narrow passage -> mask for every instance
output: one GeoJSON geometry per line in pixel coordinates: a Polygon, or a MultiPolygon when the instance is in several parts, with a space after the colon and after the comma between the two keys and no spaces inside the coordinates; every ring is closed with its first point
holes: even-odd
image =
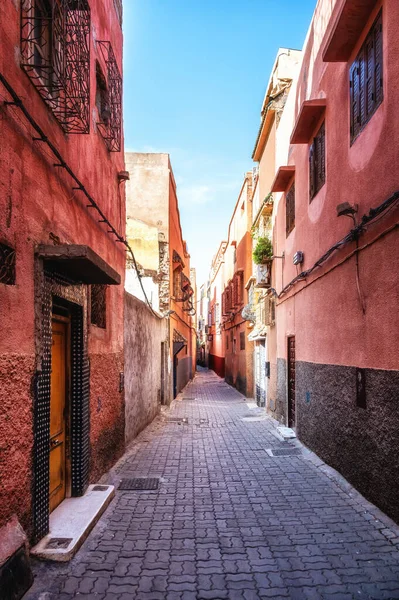
{"type": "Polygon", "coordinates": [[[158,417],[137,439],[110,475],[110,482],[118,485],[120,480],[136,477],[160,478],[158,489],[151,491],[117,491],[115,499],[77,555],[68,565],[35,564],[36,582],[25,599],[58,600],[84,599],[111,600],[145,599],[150,600],[255,599],[262,598],[351,600],[356,598],[389,599],[399,598],[399,546],[398,528],[325,467],[296,442],[281,442],[276,435],[276,424],[261,411],[248,407],[242,396],[211,371],[201,370],[169,412],[158,417]],[[292,456],[271,456],[265,451],[281,449],[300,447],[300,454],[292,456]]]}

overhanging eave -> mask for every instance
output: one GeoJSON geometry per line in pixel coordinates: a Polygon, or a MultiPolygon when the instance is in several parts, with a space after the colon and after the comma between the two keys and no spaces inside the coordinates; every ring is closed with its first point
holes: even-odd
{"type": "Polygon", "coordinates": [[[106,262],[88,246],[84,245],[66,244],[60,245],[39,245],[36,251],[36,255],[44,261],[47,268],[53,269],[58,273],[65,276],[69,279],[78,283],[93,284],[119,285],[121,282],[121,276],[106,262]]]}

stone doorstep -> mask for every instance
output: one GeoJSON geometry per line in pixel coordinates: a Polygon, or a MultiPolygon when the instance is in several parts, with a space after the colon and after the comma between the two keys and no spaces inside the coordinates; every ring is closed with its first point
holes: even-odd
{"type": "Polygon", "coordinates": [[[67,498],[50,514],[50,532],[35,546],[31,550],[31,554],[40,559],[65,562],[70,560],[81,546],[115,495],[115,488],[111,485],[89,485],[85,494],[81,497],[67,498]],[[95,491],[96,487],[101,489],[95,491]],[[59,545],[56,540],[60,540],[59,545]]]}

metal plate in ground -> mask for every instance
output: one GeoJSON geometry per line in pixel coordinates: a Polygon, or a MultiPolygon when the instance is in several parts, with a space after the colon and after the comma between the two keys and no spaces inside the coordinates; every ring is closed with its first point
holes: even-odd
{"type": "Polygon", "coordinates": [[[73,538],[51,538],[48,543],[47,543],[45,548],[48,549],[54,549],[67,548],[69,545],[73,540],[73,538]]]}
{"type": "Polygon", "coordinates": [[[266,452],[272,457],[276,457],[297,456],[301,456],[303,451],[299,448],[275,448],[273,449],[266,449],[266,452]]]}
{"type": "Polygon", "coordinates": [[[110,486],[104,485],[95,485],[92,490],[93,491],[107,491],[109,487],[110,486]]]}
{"type": "Polygon", "coordinates": [[[158,489],[159,483],[159,478],[130,478],[128,479],[122,479],[118,489],[122,491],[150,490],[154,490],[158,489]]]}
{"type": "Polygon", "coordinates": [[[183,424],[188,424],[188,418],[174,417],[167,417],[166,420],[167,422],[183,424]]]}

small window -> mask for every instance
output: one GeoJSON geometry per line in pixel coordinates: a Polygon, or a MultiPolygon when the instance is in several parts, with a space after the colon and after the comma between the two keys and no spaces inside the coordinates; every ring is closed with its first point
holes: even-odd
{"type": "Polygon", "coordinates": [[[226,350],[230,349],[229,348],[229,338],[227,334],[226,336],[226,350]]]}
{"type": "Polygon", "coordinates": [[[96,106],[98,111],[99,119],[100,123],[108,127],[110,120],[111,114],[109,96],[106,79],[97,60],[96,65],[96,106]]]}
{"type": "Polygon", "coordinates": [[[14,249],[4,244],[0,244],[0,284],[9,285],[15,285],[16,281],[16,254],[14,249]]]}
{"type": "Polygon", "coordinates": [[[182,283],[182,272],[180,268],[179,267],[173,270],[173,295],[176,300],[180,299],[182,295],[181,285],[182,283]]]}
{"type": "Polygon", "coordinates": [[[311,145],[309,153],[309,175],[310,183],[309,188],[311,202],[313,199],[323,186],[325,182],[325,125],[324,121],[319,130],[315,136],[311,145]]]}
{"type": "Polygon", "coordinates": [[[350,69],[350,112],[351,134],[351,144],[356,138],[371,118],[374,113],[383,100],[383,50],[382,27],[382,12],[380,12],[350,69]]]}
{"type": "Polygon", "coordinates": [[[295,226],[295,184],[293,183],[289,190],[286,194],[286,236],[288,236],[295,226]]]}
{"type": "Polygon", "coordinates": [[[220,305],[218,304],[216,304],[215,309],[215,318],[216,324],[219,324],[220,322],[220,305]]]}
{"type": "Polygon", "coordinates": [[[95,284],[91,286],[91,323],[101,328],[106,329],[106,295],[107,285],[95,284]]]}
{"type": "Polygon", "coordinates": [[[245,350],[245,332],[241,332],[240,335],[240,350],[245,350]]]}

